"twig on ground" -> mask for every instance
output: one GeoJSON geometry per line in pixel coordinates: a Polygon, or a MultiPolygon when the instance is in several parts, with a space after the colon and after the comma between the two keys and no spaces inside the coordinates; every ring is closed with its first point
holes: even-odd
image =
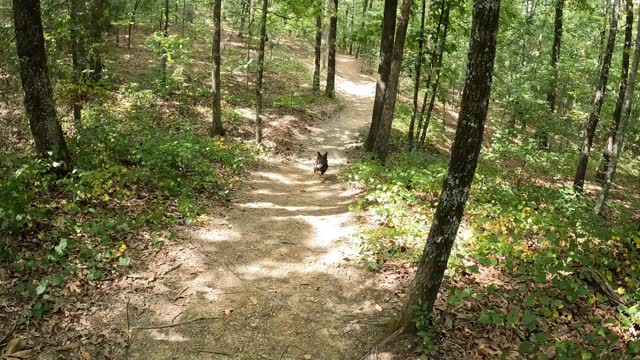
{"type": "Polygon", "coordinates": [[[15,321],[11,329],[8,333],[4,335],[4,336],[0,341],[0,345],[4,343],[8,340],[15,329],[17,325],[17,321],[16,323],[15,321]]]}
{"type": "Polygon", "coordinates": [[[177,315],[172,318],[171,323],[173,324],[176,319],[185,311],[183,310],[181,311],[177,314],[177,315]]]}
{"type": "Polygon", "coordinates": [[[176,265],[165,271],[162,275],[162,276],[166,276],[168,273],[173,271],[181,267],[182,265],[182,263],[180,263],[176,265]]]}
{"type": "Polygon", "coordinates": [[[220,351],[206,350],[199,350],[196,352],[200,353],[204,353],[211,354],[221,355],[229,357],[234,357],[230,354],[225,352],[220,351]]]}
{"type": "Polygon", "coordinates": [[[199,317],[181,322],[177,323],[160,325],[144,326],[133,327],[132,329],[135,330],[139,330],[160,329],[174,327],[187,324],[198,321],[206,320],[219,319],[220,317],[215,316],[213,317],[199,317]]]}
{"type": "Polygon", "coordinates": [[[281,354],[280,353],[279,360],[282,360],[284,356],[288,350],[289,349],[289,345],[287,345],[281,354]]]}

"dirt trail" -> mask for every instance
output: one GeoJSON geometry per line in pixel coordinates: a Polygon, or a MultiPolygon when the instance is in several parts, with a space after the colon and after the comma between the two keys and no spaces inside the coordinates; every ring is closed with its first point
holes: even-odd
{"type": "Polygon", "coordinates": [[[353,191],[335,179],[336,168],[346,161],[345,150],[354,145],[357,132],[370,121],[374,82],[369,78],[359,74],[359,65],[351,56],[337,56],[337,89],[346,102],[345,110],[331,119],[315,125],[305,140],[305,150],[297,159],[284,163],[267,162],[252,172],[230,208],[213,210],[202,227],[184,236],[171,252],[175,260],[162,266],[169,269],[182,265],[154,282],[153,293],[131,300],[131,326],[152,326],[162,324],[179,324],[168,328],[133,330],[128,358],[135,359],[354,359],[361,357],[383,330],[375,323],[392,314],[384,305],[393,297],[391,289],[380,288],[373,274],[361,268],[350,242],[350,235],[354,229],[352,217],[346,206],[354,200],[353,191]],[[327,179],[311,176],[316,151],[328,151],[330,166],[327,179]],[[209,318],[180,324],[201,317],[209,318]]]}

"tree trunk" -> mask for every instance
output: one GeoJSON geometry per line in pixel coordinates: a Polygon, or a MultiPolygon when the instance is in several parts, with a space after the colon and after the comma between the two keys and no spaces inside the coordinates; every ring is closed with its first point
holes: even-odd
{"type": "Polygon", "coordinates": [[[186,0],[183,0],[183,6],[181,30],[181,36],[184,37],[186,28],[185,29],[186,21],[186,0]]]}
{"type": "MultiPolygon", "coordinates": [[[[551,74],[547,96],[547,103],[549,107],[550,114],[553,115],[555,111],[557,92],[558,66],[560,56],[563,20],[563,14],[564,0],[556,0],[555,9],[554,38],[551,55],[551,74]]],[[[539,141],[540,148],[549,148],[549,136],[546,124],[543,124],[540,130],[539,141]]]]}
{"type": "Polygon", "coordinates": [[[421,72],[423,52],[426,6],[426,0],[422,0],[421,16],[420,29],[418,41],[418,51],[416,56],[415,77],[413,99],[413,103],[412,114],[409,127],[408,136],[408,147],[410,150],[413,146],[414,128],[418,105],[418,98],[421,80],[421,72]]]}
{"type": "Polygon", "coordinates": [[[626,93],[621,118],[612,143],[612,151],[606,170],[602,187],[595,204],[594,211],[596,215],[601,215],[605,206],[609,191],[615,176],[618,161],[623,147],[625,134],[630,118],[632,105],[634,97],[635,85],[636,78],[640,61],[640,13],[638,15],[633,62],[631,71],[628,82],[628,90],[626,93]]]}
{"type": "Polygon", "coordinates": [[[584,139],[574,179],[574,188],[582,193],[584,184],[591,147],[597,126],[600,118],[600,114],[606,90],[610,67],[614,49],[617,30],[620,5],[620,0],[614,0],[608,40],[601,68],[599,82],[594,95],[593,105],[586,128],[584,132],[584,139]]]}
{"type": "MultiPolygon", "coordinates": [[[[366,152],[372,152],[376,139],[383,108],[385,93],[387,86],[392,59],[396,24],[397,0],[385,0],[384,7],[384,13],[381,36],[378,75],[372,115],[372,119],[365,146],[366,152]]],[[[366,10],[366,0],[365,1],[365,12],[366,10]]]]}
{"type": "Polygon", "coordinates": [[[243,38],[245,25],[246,21],[246,17],[249,12],[247,0],[242,0],[241,15],[239,28],[238,32],[238,36],[241,40],[243,38]]]}
{"type": "Polygon", "coordinates": [[[316,18],[316,23],[315,46],[315,58],[313,78],[313,92],[320,92],[320,81],[321,63],[322,41],[322,9],[319,9],[316,18]]]}
{"type": "Polygon", "coordinates": [[[415,325],[416,312],[414,306],[420,303],[421,311],[431,314],[443,277],[452,246],[455,240],[473,179],[481,147],[490,94],[495,53],[499,13],[499,0],[474,0],[471,35],[469,45],[467,70],[459,118],[448,169],[444,179],[439,201],[425,246],[412,286],[397,323],[397,329],[411,330],[415,325]]]}
{"type": "Polygon", "coordinates": [[[214,26],[213,31],[212,56],[212,63],[213,67],[212,72],[212,121],[211,136],[217,136],[215,135],[224,136],[224,131],[221,119],[221,94],[220,90],[221,84],[220,74],[221,60],[220,48],[221,32],[221,0],[214,0],[213,7],[213,22],[214,26]]]}
{"type": "Polygon", "coordinates": [[[263,0],[261,25],[260,36],[260,42],[258,56],[258,71],[256,85],[256,143],[262,143],[262,118],[263,98],[262,89],[264,64],[266,36],[266,27],[268,8],[268,0],[263,0]]]}
{"type": "Polygon", "coordinates": [[[402,60],[407,29],[411,13],[411,8],[413,4],[413,0],[403,0],[402,4],[394,41],[391,66],[388,79],[387,88],[384,94],[384,101],[379,125],[373,148],[373,153],[377,159],[384,163],[386,159],[388,148],[388,142],[394,115],[402,60]]]}
{"type": "Polygon", "coordinates": [[[34,140],[37,153],[42,157],[50,157],[55,160],[69,163],[71,159],[67,148],[62,129],[57,117],[52,88],[49,78],[41,15],[40,0],[13,0],[13,12],[17,54],[20,66],[20,74],[24,96],[24,103],[31,130],[34,140]]]}
{"type": "Polygon", "coordinates": [[[615,141],[615,136],[620,124],[623,105],[627,88],[627,84],[629,68],[631,45],[633,35],[632,31],[633,23],[633,0],[626,0],[626,24],[624,45],[622,58],[621,71],[619,86],[619,91],[613,114],[613,122],[612,126],[609,130],[607,139],[601,162],[598,171],[595,178],[602,181],[607,170],[607,165],[611,158],[613,151],[613,144],[615,141]]]}
{"type": "Polygon", "coordinates": [[[330,19],[328,53],[327,75],[325,91],[325,96],[331,98],[335,98],[335,87],[336,53],[337,20],[338,10],[338,0],[333,0],[333,5],[331,9],[327,11],[331,11],[330,15],[330,19]]]}
{"type": "Polygon", "coordinates": [[[142,0],[136,0],[134,4],[134,7],[132,12],[130,21],[128,25],[127,50],[128,49],[130,49],[131,45],[131,43],[132,29],[135,24],[135,19],[137,10],[139,5],[142,0]]]}
{"type": "MultiPolygon", "coordinates": [[[[425,84],[425,94],[423,98],[422,108],[421,111],[417,117],[418,118],[417,129],[416,133],[419,139],[421,132],[422,134],[423,120],[423,115],[426,109],[426,102],[429,90],[431,86],[431,81],[433,76],[434,70],[437,64],[438,54],[438,47],[434,45],[430,55],[429,71],[427,77],[425,84]]],[[[434,40],[434,44],[439,44],[441,36],[441,31],[444,18],[444,14],[446,5],[446,1],[440,0],[441,8],[435,35],[434,40]]],[[[414,150],[418,150],[418,142],[414,142],[414,150]]]]}
{"type": "Polygon", "coordinates": [[[449,24],[450,4],[448,1],[444,10],[443,19],[444,27],[442,35],[439,40],[437,48],[438,53],[435,66],[435,75],[436,79],[431,88],[431,98],[425,116],[425,103],[426,105],[427,92],[425,92],[420,117],[423,121],[422,130],[418,144],[418,148],[424,145],[431,115],[433,110],[438,89],[440,82],[440,76],[442,65],[443,54],[447,36],[449,24]]]}
{"type": "Polygon", "coordinates": [[[354,30],[355,12],[355,0],[352,0],[352,9],[351,13],[350,30],[349,52],[349,55],[353,55],[353,34],[354,30]]]}
{"type": "Polygon", "coordinates": [[[70,0],[70,20],[72,29],[70,34],[71,38],[71,50],[73,74],[74,94],[72,101],[73,101],[73,119],[76,129],[81,126],[81,114],[82,110],[83,88],[82,74],[84,68],[81,64],[81,45],[78,36],[80,29],[78,15],[79,17],[79,0],[70,0]]]}
{"type": "MultiPolygon", "coordinates": [[[[361,30],[360,34],[363,34],[365,26],[366,14],[368,6],[368,0],[363,0],[363,8],[361,25],[360,26],[361,30]]],[[[361,41],[358,41],[358,45],[356,51],[355,58],[358,59],[361,51],[361,41]]],[[[384,23],[387,18],[386,6],[386,0],[385,1],[385,10],[383,22],[383,30],[382,30],[384,33],[384,23]]],[[[395,30],[395,13],[393,17],[394,28],[395,30]]],[[[397,4],[397,0],[393,0],[395,1],[393,2],[397,4]]],[[[398,7],[396,5],[396,7],[394,9],[398,7]]]]}
{"type": "MultiPolygon", "coordinates": [[[[167,72],[167,59],[168,55],[165,48],[166,44],[162,44],[161,70],[161,83],[163,87],[166,86],[167,72]]],[[[163,37],[165,41],[168,36],[169,9],[169,0],[165,0],[164,9],[164,16],[163,31],[163,37]]]]}

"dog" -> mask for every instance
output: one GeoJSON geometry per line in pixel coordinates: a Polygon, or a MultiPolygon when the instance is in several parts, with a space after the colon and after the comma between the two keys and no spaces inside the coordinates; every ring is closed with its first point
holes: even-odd
{"type": "Polygon", "coordinates": [[[329,167],[328,162],[328,152],[325,152],[323,156],[320,152],[317,152],[317,156],[314,168],[314,175],[319,172],[321,174],[319,175],[324,175],[328,168],[329,167]]]}

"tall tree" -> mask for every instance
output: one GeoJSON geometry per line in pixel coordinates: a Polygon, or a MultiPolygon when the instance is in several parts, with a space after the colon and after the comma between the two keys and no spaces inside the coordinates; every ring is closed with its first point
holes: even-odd
{"type": "Polygon", "coordinates": [[[418,98],[421,81],[421,72],[423,52],[425,29],[426,0],[422,0],[421,16],[420,25],[420,30],[418,40],[418,50],[416,56],[414,87],[413,100],[412,114],[409,127],[408,136],[408,147],[412,149],[413,143],[414,129],[418,106],[418,98]]]}
{"type": "Polygon", "coordinates": [[[619,159],[624,143],[625,134],[630,120],[632,107],[634,96],[636,78],[640,61],[640,14],[639,12],[637,23],[633,62],[628,81],[628,90],[625,96],[621,118],[617,127],[615,135],[612,142],[611,154],[608,160],[601,191],[598,196],[594,207],[594,211],[597,215],[601,215],[605,207],[609,192],[615,176],[619,159]]]}
{"type": "Polygon", "coordinates": [[[353,55],[353,48],[354,42],[353,35],[355,28],[354,30],[355,14],[355,0],[352,0],[350,25],[349,30],[350,33],[349,38],[349,55],[353,55]]]}
{"type": "MultiPolygon", "coordinates": [[[[368,0],[363,0],[363,4],[362,17],[360,25],[360,34],[364,33],[365,27],[367,9],[369,4],[368,0]]],[[[358,45],[356,51],[355,58],[358,59],[361,51],[361,45],[362,45],[360,41],[358,41],[358,45]]],[[[383,23],[383,33],[384,31],[384,22],[387,18],[386,5],[386,0],[385,1],[385,11],[383,23]]],[[[394,30],[395,28],[395,14],[394,16],[394,30]]],[[[397,4],[397,0],[393,1],[397,4]]],[[[372,0],[371,3],[373,2],[372,0]]]]}
{"type": "Polygon", "coordinates": [[[455,240],[473,179],[481,147],[491,88],[499,15],[500,0],[474,0],[471,33],[468,51],[468,63],[457,128],[451,151],[451,156],[448,169],[444,179],[438,204],[422,256],[407,299],[400,314],[397,324],[399,330],[409,330],[412,326],[416,314],[414,306],[421,303],[422,310],[430,314],[442,281],[452,247],[455,240]]]}
{"type": "Polygon", "coordinates": [[[615,136],[620,124],[623,105],[627,88],[627,84],[630,59],[631,46],[633,34],[632,30],[633,24],[633,0],[626,0],[626,23],[624,45],[623,49],[621,71],[618,96],[614,109],[612,126],[608,131],[607,141],[603,152],[602,159],[596,175],[596,179],[603,180],[604,175],[607,170],[607,165],[610,161],[613,150],[613,144],[615,140],[615,136]]]}
{"type": "MultiPolygon", "coordinates": [[[[563,28],[563,16],[564,0],[556,0],[555,8],[554,37],[551,54],[551,73],[547,95],[547,103],[551,116],[555,113],[557,90],[558,69],[558,65],[560,57],[561,43],[563,28]]],[[[541,148],[549,148],[549,136],[546,124],[543,124],[540,131],[539,141],[541,148]]]]}
{"type": "Polygon", "coordinates": [[[71,26],[70,41],[71,39],[71,51],[73,74],[74,93],[73,96],[73,116],[75,126],[81,126],[82,98],[83,100],[83,71],[84,69],[82,57],[84,57],[84,53],[83,48],[79,34],[81,33],[80,26],[80,0],[71,0],[69,15],[71,26]]]}
{"type": "Polygon", "coordinates": [[[264,68],[265,46],[267,37],[266,30],[266,26],[268,10],[268,0],[263,0],[262,7],[260,38],[260,42],[258,56],[258,71],[256,85],[256,143],[262,143],[262,122],[263,100],[263,74],[264,68]]]}
{"type": "MultiPolygon", "coordinates": [[[[167,61],[168,56],[167,52],[165,48],[167,44],[162,44],[161,70],[161,83],[164,87],[166,85],[167,71],[167,61]]],[[[169,9],[169,0],[165,0],[164,5],[164,21],[162,27],[162,36],[165,41],[168,36],[169,9]]]]}
{"type": "Polygon", "coordinates": [[[321,66],[322,44],[322,21],[323,23],[322,14],[322,4],[320,1],[320,6],[317,11],[316,20],[316,26],[314,54],[314,61],[313,86],[313,92],[320,92],[320,78],[321,66]]]}
{"type": "Polygon", "coordinates": [[[437,48],[437,53],[438,53],[435,66],[435,80],[431,86],[431,96],[428,108],[426,108],[426,115],[425,110],[428,91],[426,91],[423,100],[420,116],[422,127],[418,144],[419,148],[424,145],[431,115],[433,110],[440,82],[440,77],[442,66],[443,55],[449,26],[450,4],[448,1],[442,15],[442,21],[444,25],[442,35],[439,40],[437,48]]]}
{"type": "Polygon", "coordinates": [[[212,55],[212,63],[213,67],[212,72],[212,121],[211,136],[221,135],[220,136],[224,135],[224,131],[221,119],[221,95],[220,91],[221,83],[220,73],[221,61],[220,47],[221,33],[221,0],[214,0],[213,7],[213,21],[214,27],[213,32],[212,55]]]}
{"type": "Polygon", "coordinates": [[[130,20],[128,26],[127,48],[128,49],[132,48],[131,47],[132,28],[135,26],[136,13],[141,2],[141,0],[135,0],[133,8],[131,12],[130,20]]]}
{"type": "MultiPolygon", "coordinates": [[[[439,47],[434,45],[430,55],[429,69],[425,85],[425,93],[423,99],[423,104],[420,112],[417,116],[417,130],[416,132],[418,141],[414,143],[414,150],[418,148],[420,136],[421,132],[422,134],[423,118],[426,107],[426,101],[431,85],[431,81],[438,62],[439,55],[438,51],[439,47]]],[[[440,40],[442,36],[442,27],[445,13],[445,9],[448,1],[442,0],[440,2],[441,8],[434,38],[434,44],[440,44],[440,40]]]]}
{"type": "Polygon", "coordinates": [[[404,49],[407,29],[411,13],[411,8],[413,4],[413,0],[403,0],[400,13],[400,18],[397,25],[393,47],[391,67],[389,71],[387,86],[384,95],[384,101],[382,109],[382,114],[375,139],[373,150],[375,157],[383,163],[385,162],[388,150],[388,142],[395,110],[401,65],[404,49]]]}
{"type": "Polygon", "coordinates": [[[574,187],[578,192],[583,190],[587,167],[594,136],[600,118],[600,114],[605,95],[607,82],[616,39],[618,20],[620,9],[620,0],[614,0],[608,39],[600,73],[599,81],[594,94],[592,110],[585,130],[583,142],[574,178],[574,187]]]}
{"type": "Polygon", "coordinates": [[[333,5],[331,9],[327,9],[330,11],[330,21],[328,42],[328,54],[327,75],[325,91],[325,95],[330,98],[335,97],[335,83],[336,61],[336,46],[337,28],[338,6],[338,0],[332,0],[333,5]]]}
{"type": "MultiPolygon", "coordinates": [[[[365,144],[365,150],[369,152],[373,151],[374,146],[382,113],[384,101],[385,92],[387,88],[389,74],[391,66],[396,24],[397,8],[397,0],[385,0],[382,28],[378,71],[371,124],[365,144]]],[[[365,1],[365,12],[366,10],[366,0],[365,1]]]]}
{"type": "Polygon", "coordinates": [[[13,0],[13,13],[17,55],[20,63],[20,76],[24,93],[24,103],[31,130],[34,140],[37,153],[44,158],[50,155],[54,160],[63,161],[69,164],[70,158],[61,126],[58,121],[51,83],[49,77],[45,47],[41,14],[40,0],[13,0]]]}

